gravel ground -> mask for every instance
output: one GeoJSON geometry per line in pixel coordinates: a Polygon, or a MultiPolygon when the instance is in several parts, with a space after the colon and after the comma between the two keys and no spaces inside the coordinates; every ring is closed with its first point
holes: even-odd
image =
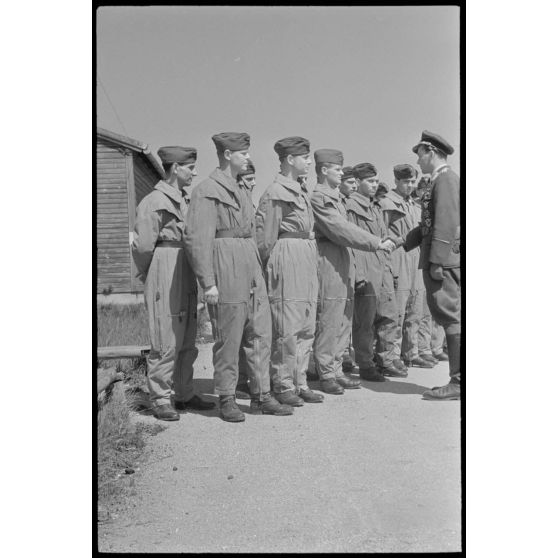
{"type": "MultiPolygon", "coordinates": [[[[461,551],[461,515],[460,402],[431,402],[420,399],[425,389],[448,382],[448,363],[441,363],[431,370],[410,368],[408,379],[392,379],[381,384],[364,382],[361,390],[347,390],[343,396],[327,395],[323,404],[306,404],[287,417],[246,415],[245,423],[225,423],[216,411],[183,413],[180,421],[169,423],[164,431],[149,439],[147,449],[134,474],[123,478],[133,485],[124,509],[99,526],[99,550],[106,552],[438,552],[461,551]]],[[[217,402],[213,393],[211,345],[201,345],[195,372],[196,391],[217,402]]],[[[136,416],[134,420],[158,422],[155,418],[136,416]]],[[[238,401],[242,409],[248,412],[248,402],[238,401]]]]}

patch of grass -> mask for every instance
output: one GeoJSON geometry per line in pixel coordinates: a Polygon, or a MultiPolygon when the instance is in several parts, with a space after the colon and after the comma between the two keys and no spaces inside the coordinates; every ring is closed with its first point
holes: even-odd
{"type": "Polygon", "coordinates": [[[130,406],[122,385],[116,388],[116,383],[97,416],[98,472],[98,499],[99,507],[108,509],[117,504],[130,485],[122,476],[127,468],[133,467],[145,447],[147,435],[154,435],[167,428],[159,424],[152,425],[139,422],[134,424],[130,419],[131,411],[130,406]]]}

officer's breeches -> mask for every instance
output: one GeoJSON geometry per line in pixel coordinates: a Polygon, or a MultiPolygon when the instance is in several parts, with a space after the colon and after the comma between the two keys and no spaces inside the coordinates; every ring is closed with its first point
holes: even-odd
{"type": "Polygon", "coordinates": [[[443,268],[443,281],[437,281],[432,279],[428,269],[423,269],[423,278],[426,289],[428,305],[433,319],[444,328],[446,335],[457,334],[461,334],[461,297],[460,274],[460,268],[443,268]]]}
{"type": "Polygon", "coordinates": [[[316,323],[316,302],[279,299],[271,302],[271,309],[273,338],[271,356],[271,379],[275,393],[281,393],[288,390],[307,389],[306,374],[316,323]]]}
{"type": "Polygon", "coordinates": [[[270,357],[271,329],[271,320],[269,304],[265,287],[256,287],[249,302],[231,303],[220,302],[216,305],[208,305],[215,342],[213,348],[213,357],[215,390],[218,395],[234,395],[238,379],[239,368],[239,351],[243,351],[252,397],[261,399],[262,395],[270,391],[269,367],[270,357]]]}

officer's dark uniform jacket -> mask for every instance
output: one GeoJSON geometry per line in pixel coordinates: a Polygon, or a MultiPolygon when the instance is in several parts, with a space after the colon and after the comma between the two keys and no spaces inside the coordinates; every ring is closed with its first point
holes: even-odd
{"type": "Polygon", "coordinates": [[[408,251],[420,245],[421,249],[419,264],[419,269],[427,269],[430,263],[441,265],[446,268],[456,268],[460,266],[460,183],[458,175],[446,164],[435,170],[430,183],[424,193],[422,200],[422,217],[420,225],[408,233],[404,247],[408,251]]]}

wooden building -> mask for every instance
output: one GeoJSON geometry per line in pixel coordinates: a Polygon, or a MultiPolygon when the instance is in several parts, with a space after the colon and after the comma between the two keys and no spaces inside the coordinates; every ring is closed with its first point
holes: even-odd
{"type": "Polygon", "coordinates": [[[162,167],[150,152],[148,146],[138,141],[101,128],[97,128],[97,147],[96,151],[97,189],[96,199],[97,217],[97,294],[109,295],[113,293],[143,293],[143,285],[136,276],[137,270],[132,258],[130,244],[135,222],[136,206],[164,175],[162,167]]]}

